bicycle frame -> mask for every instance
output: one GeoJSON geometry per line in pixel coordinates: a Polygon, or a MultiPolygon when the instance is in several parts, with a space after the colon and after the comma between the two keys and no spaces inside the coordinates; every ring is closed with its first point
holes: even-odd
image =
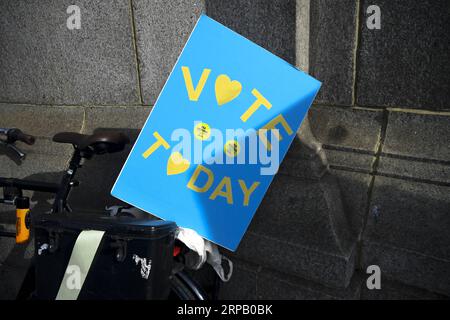
{"type": "MultiPolygon", "coordinates": [[[[75,148],[67,169],[63,173],[62,177],[59,183],[53,183],[23,179],[11,178],[4,178],[0,177],[0,189],[3,189],[3,199],[0,199],[0,203],[15,206],[17,219],[17,233],[5,231],[0,231],[0,236],[16,237],[16,243],[22,243],[28,241],[29,235],[29,198],[23,195],[24,190],[49,193],[55,194],[54,201],[51,211],[52,215],[72,211],[67,202],[72,187],[77,186],[78,182],[74,179],[77,169],[81,167],[82,158],[90,159],[94,153],[86,150],[82,151],[75,148]],[[24,234],[19,232],[20,228],[23,230],[26,229],[24,234]]],[[[175,274],[171,286],[171,291],[179,298],[184,299],[205,300],[207,297],[200,286],[183,271],[180,271],[175,274]]],[[[22,160],[26,155],[12,144],[17,140],[25,141],[19,138],[11,140],[9,139],[4,140],[0,139],[0,147],[5,146],[13,150],[22,160]]],[[[33,137],[23,134],[20,130],[16,129],[16,134],[22,134],[22,139],[33,137]]],[[[10,129],[0,128],[0,134],[6,135],[10,129]]]]}
{"type": "MultiPolygon", "coordinates": [[[[60,183],[51,183],[47,182],[13,178],[0,178],[0,186],[3,190],[3,198],[0,198],[0,203],[11,205],[16,207],[16,225],[17,233],[6,231],[0,231],[0,236],[11,237],[15,237],[17,243],[22,243],[27,241],[29,236],[29,198],[23,196],[23,190],[51,193],[55,194],[54,201],[51,213],[72,212],[66,200],[70,193],[72,187],[79,184],[73,180],[76,170],[80,167],[83,156],[88,157],[90,155],[82,155],[79,150],[75,150],[70,161],[68,169],[64,173],[61,179],[60,183]]],[[[0,146],[5,146],[13,150],[22,160],[26,155],[13,144],[17,140],[23,140],[16,137],[12,139],[7,134],[13,130],[17,137],[17,131],[21,136],[34,141],[34,137],[23,134],[19,129],[13,129],[0,128],[0,134],[7,136],[6,140],[0,139],[0,146]]]]}

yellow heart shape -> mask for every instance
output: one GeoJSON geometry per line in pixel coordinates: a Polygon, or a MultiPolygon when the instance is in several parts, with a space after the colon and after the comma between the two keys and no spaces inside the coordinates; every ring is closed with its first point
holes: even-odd
{"type": "Polygon", "coordinates": [[[217,77],[215,84],[215,89],[216,99],[219,105],[219,106],[229,102],[236,98],[240,93],[242,89],[242,86],[240,82],[236,80],[232,81],[227,75],[223,74],[217,77]]]}
{"type": "Polygon", "coordinates": [[[182,154],[179,152],[175,152],[170,155],[170,156],[167,163],[167,175],[172,175],[179,174],[184,172],[189,168],[190,164],[188,160],[183,158],[182,154]]]}

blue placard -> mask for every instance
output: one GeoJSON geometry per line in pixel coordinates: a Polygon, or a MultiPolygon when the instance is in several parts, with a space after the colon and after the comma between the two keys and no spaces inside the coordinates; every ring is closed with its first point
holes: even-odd
{"type": "Polygon", "coordinates": [[[319,82],[278,57],[203,14],[199,19],[138,138],[112,190],[113,196],[165,220],[173,220],[180,226],[196,230],[200,235],[217,244],[235,251],[271,182],[280,162],[284,157],[320,86],[319,82]]]}

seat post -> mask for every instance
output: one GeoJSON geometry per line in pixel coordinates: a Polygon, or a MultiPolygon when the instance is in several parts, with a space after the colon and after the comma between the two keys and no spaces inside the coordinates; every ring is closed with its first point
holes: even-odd
{"type": "Polygon", "coordinates": [[[70,161],[68,168],[64,173],[61,180],[59,189],[56,195],[52,210],[53,213],[62,213],[66,208],[70,213],[70,209],[67,204],[67,199],[71,190],[74,185],[73,179],[77,170],[81,165],[82,155],[79,149],[75,148],[75,150],[70,161]]]}

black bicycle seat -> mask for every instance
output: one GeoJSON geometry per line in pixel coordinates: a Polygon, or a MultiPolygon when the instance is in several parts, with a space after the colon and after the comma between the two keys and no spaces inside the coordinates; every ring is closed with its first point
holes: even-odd
{"type": "Polygon", "coordinates": [[[129,138],[122,132],[105,131],[101,131],[95,133],[91,135],[87,135],[74,132],[60,132],[53,136],[53,141],[59,143],[68,143],[72,144],[75,148],[81,151],[88,152],[92,152],[96,154],[111,153],[120,151],[124,149],[125,145],[130,142],[129,138]]]}

